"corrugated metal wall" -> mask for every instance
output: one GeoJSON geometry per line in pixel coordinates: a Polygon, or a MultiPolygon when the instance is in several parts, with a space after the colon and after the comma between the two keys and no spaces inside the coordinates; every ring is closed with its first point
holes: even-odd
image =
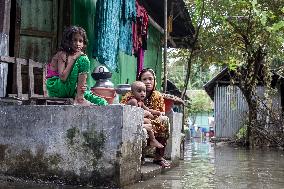
{"type": "Polygon", "coordinates": [[[215,113],[214,111],[215,123],[215,129],[216,137],[233,137],[238,131],[242,126],[243,122],[246,117],[246,113],[248,109],[247,104],[240,90],[237,86],[219,86],[215,87],[214,107],[215,113]]]}
{"type": "MultiPolygon", "coordinates": [[[[5,97],[6,93],[7,78],[8,72],[8,65],[0,62],[0,97],[5,97]]],[[[8,54],[8,44],[9,36],[3,33],[0,33],[0,56],[7,56],[8,54]]]]}
{"type": "MultiPolygon", "coordinates": [[[[215,129],[216,137],[221,137],[229,138],[234,136],[243,125],[246,120],[247,116],[248,108],[247,103],[240,89],[236,86],[218,86],[218,84],[215,88],[214,105],[215,129]]],[[[281,109],[281,95],[278,88],[278,91],[272,97],[272,105],[274,109],[281,109]]],[[[264,87],[258,85],[257,90],[257,94],[261,99],[264,95],[264,87]]]]}
{"type": "Polygon", "coordinates": [[[17,12],[17,16],[20,21],[20,23],[16,25],[16,37],[15,41],[17,50],[16,55],[22,58],[30,58],[36,61],[43,62],[47,62],[56,48],[57,29],[58,9],[58,0],[18,0],[17,3],[20,12],[17,12]]]}
{"type": "MultiPolygon", "coordinates": [[[[9,27],[10,16],[9,11],[10,13],[10,2],[4,0],[0,0],[0,10],[1,8],[0,15],[0,56],[6,56],[8,55],[9,43],[9,33],[10,25],[9,27]]],[[[6,94],[7,79],[8,71],[8,65],[6,64],[1,64],[1,61],[0,63],[0,97],[4,97],[6,94]]]]}

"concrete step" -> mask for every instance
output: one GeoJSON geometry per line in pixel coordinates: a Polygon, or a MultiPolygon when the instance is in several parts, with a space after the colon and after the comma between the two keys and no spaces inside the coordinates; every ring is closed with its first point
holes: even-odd
{"type": "Polygon", "coordinates": [[[156,164],[154,164],[151,162],[144,162],[146,163],[141,166],[141,181],[144,181],[155,177],[160,174],[161,174],[162,170],[162,167],[156,164]]]}
{"type": "Polygon", "coordinates": [[[145,158],[145,162],[142,166],[141,164],[141,181],[143,181],[156,177],[156,176],[177,166],[177,164],[172,162],[173,161],[167,160],[167,161],[172,164],[170,168],[162,168],[162,167],[158,165],[153,163],[153,158],[145,158]]]}

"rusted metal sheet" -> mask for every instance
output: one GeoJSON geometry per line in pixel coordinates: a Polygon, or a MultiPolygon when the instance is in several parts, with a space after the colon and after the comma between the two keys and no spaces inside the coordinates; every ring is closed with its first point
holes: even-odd
{"type": "Polygon", "coordinates": [[[58,10],[58,0],[17,0],[16,7],[17,14],[16,12],[15,41],[15,56],[23,58],[29,58],[41,62],[47,62],[56,48],[57,44],[57,32],[58,10]]]}
{"type": "MultiPolygon", "coordinates": [[[[246,101],[240,89],[236,86],[218,86],[218,84],[215,88],[214,106],[215,112],[215,127],[216,137],[225,138],[230,138],[235,136],[241,127],[243,127],[245,123],[248,116],[248,106],[246,101]]],[[[281,95],[278,89],[277,91],[272,97],[272,107],[275,109],[281,109],[281,95]]],[[[257,86],[257,95],[259,98],[263,98],[265,89],[263,86],[257,86]]],[[[262,102],[267,103],[266,101],[261,100],[262,102]]],[[[263,106],[260,103],[259,106],[263,106]]]]}
{"type": "Polygon", "coordinates": [[[48,38],[42,38],[31,36],[21,36],[20,43],[21,43],[21,47],[19,57],[23,58],[27,58],[32,57],[31,59],[33,59],[40,62],[39,60],[42,60],[42,62],[47,62],[48,60],[51,56],[52,43],[52,39],[48,38]]]}
{"type": "MultiPolygon", "coordinates": [[[[0,56],[6,56],[8,55],[9,47],[9,40],[10,20],[10,11],[11,1],[9,0],[0,0],[0,46],[0,56]]],[[[5,97],[6,93],[7,80],[8,72],[8,65],[6,64],[2,64],[0,60],[0,97],[5,97]]]]}
{"type": "MultiPolygon", "coordinates": [[[[0,97],[5,97],[6,93],[7,80],[8,70],[8,65],[6,64],[1,63],[1,60],[0,62],[0,97]]],[[[0,56],[7,56],[8,54],[8,38],[9,36],[3,33],[0,33],[0,56]]]]}
{"type": "MultiPolygon", "coordinates": [[[[15,21],[11,21],[11,23],[15,23],[15,34],[14,45],[14,52],[13,56],[22,58],[27,59],[31,59],[37,62],[46,63],[50,58],[57,48],[58,12],[58,7],[59,3],[58,0],[16,0],[12,2],[13,11],[15,12],[15,21]]],[[[27,66],[22,66],[22,83],[23,93],[27,93],[29,90],[29,81],[28,72],[29,70],[27,66]]],[[[35,68],[34,71],[35,80],[35,84],[41,86],[42,80],[42,76],[41,71],[35,68]]],[[[17,84],[16,83],[16,71],[14,67],[13,74],[13,86],[12,93],[16,93],[17,84]]],[[[40,89],[37,93],[42,93],[42,89],[40,89]]]]}
{"type": "Polygon", "coordinates": [[[215,120],[215,127],[216,137],[222,137],[226,138],[233,137],[243,125],[245,120],[245,116],[248,109],[247,104],[240,90],[237,86],[217,86],[215,89],[215,98],[214,102],[215,116],[214,114],[215,120]]]}

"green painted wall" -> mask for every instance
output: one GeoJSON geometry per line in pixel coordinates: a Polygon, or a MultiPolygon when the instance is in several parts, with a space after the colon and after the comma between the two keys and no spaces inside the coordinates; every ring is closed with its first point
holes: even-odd
{"type": "MultiPolygon", "coordinates": [[[[82,27],[86,30],[88,37],[89,42],[87,52],[91,62],[91,73],[95,67],[99,65],[99,64],[95,59],[91,58],[93,46],[94,36],[94,26],[95,20],[96,0],[72,0],[72,9],[71,16],[72,14],[72,19],[71,23],[82,27]]],[[[148,49],[145,53],[144,67],[149,67],[155,70],[157,74],[157,86],[159,90],[161,86],[162,55],[161,42],[162,35],[154,28],[150,26],[148,32],[148,39],[147,41],[148,49]]],[[[128,79],[130,83],[135,81],[136,77],[137,61],[135,56],[129,56],[122,52],[119,52],[118,57],[118,63],[119,67],[114,73],[113,71],[112,82],[115,84],[125,83],[128,79]]],[[[89,75],[88,80],[88,85],[93,86],[95,82],[89,75]]]]}
{"type": "Polygon", "coordinates": [[[95,60],[91,57],[93,47],[92,44],[94,40],[94,29],[95,17],[96,1],[98,0],[72,0],[71,20],[71,24],[83,27],[86,31],[88,39],[88,41],[87,54],[90,59],[91,63],[91,68],[88,79],[88,84],[89,86],[93,86],[95,82],[90,75],[93,70],[96,66],[95,60]]]}
{"type": "Polygon", "coordinates": [[[161,83],[162,59],[162,50],[161,43],[163,36],[159,31],[154,28],[155,27],[150,26],[148,32],[147,48],[149,48],[145,52],[144,67],[147,68],[151,68],[155,71],[157,79],[157,87],[160,91],[161,87],[161,83]]]}

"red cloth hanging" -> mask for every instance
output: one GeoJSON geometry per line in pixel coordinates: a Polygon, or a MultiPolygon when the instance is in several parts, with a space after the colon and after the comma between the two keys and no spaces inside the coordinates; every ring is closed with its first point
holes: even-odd
{"type": "Polygon", "coordinates": [[[137,77],[143,68],[144,64],[144,51],[147,50],[147,41],[148,29],[149,19],[148,14],[145,8],[142,6],[136,1],[136,11],[137,13],[136,18],[136,22],[132,24],[133,36],[133,53],[137,58],[137,77]]]}

